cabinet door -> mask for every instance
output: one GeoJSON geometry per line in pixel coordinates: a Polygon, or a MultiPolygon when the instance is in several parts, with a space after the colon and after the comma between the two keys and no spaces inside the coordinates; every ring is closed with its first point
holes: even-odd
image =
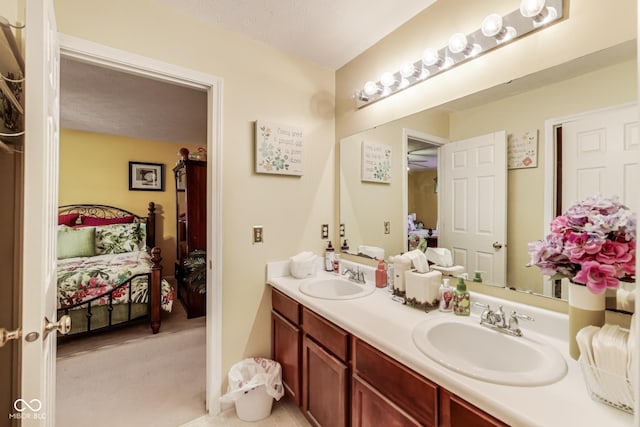
{"type": "Polygon", "coordinates": [[[409,427],[420,426],[420,423],[413,418],[368,384],[355,375],[352,380],[351,422],[351,427],[376,427],[380,426],[391,427],[409,427]]]}
{"type": "Polygon", "coordinates": [[[440,388],[440,427],[508,427],[508,425],[495,418],[457,396],[444,389],[440,388]]]}
{"type": "Polygon", "coordinates": [[[282,380],[285,391],[294,402],[299,406],[301,402],[300,391],[300,339],[301,333],[299,328],[291,323],[274,311],[272,311],[272,359],[280,363],[282,370],[282,380]]]}
{"type": "Polygon", "coordinates": [[[302,408],[304,413],[313,425],[328,427],[343,427],[348,425],[347,412],[349,399],[348,390],[348,370],[347,366],[316,343],[312,339],[305,335],[303,339],[302,360],[303,371],[302,376],[303,384],[302,397],[303,401],[302,408]]]}

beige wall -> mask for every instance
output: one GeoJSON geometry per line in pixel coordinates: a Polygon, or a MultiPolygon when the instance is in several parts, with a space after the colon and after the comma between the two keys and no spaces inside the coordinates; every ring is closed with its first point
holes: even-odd
{"type": "Polygon", "coordinates": [[[161,248],[163,276],[173,276],[176,253],[175,184],[172,170],[179,158],[178,151],[182,146],[192,151],[197,150],[198,145],[146,140],[62,129],[60,139],[59,204],[105,204],[128,210],[140,216],[146,216],[149,202],[154,202],[156,206],[156,245],[161,248]],[[129,191],[128,173],[129,161],[157,163],[165,164],[165,191],[129,191]]]}
{"type": "Polygon", "coordinates": [[[265,264],[270,261],[281,260],[303,250],[321,252],[326,242],[320,239],[320,225],[327,222],[333,230],[335,168],[334,164],[334,71],[295,58],[262,44],[209,25],[150,0],[115,0],[107,2],[99,0],[55,0],[58,28],[60,32],[223,78],[223,217],[223,292],[222,374],[224,379],[232,364],[246,357],[270,355],[270,294],[265,283],[265,264]],[[253,122],[258,119],[304,128],[304,176],[297,177],[254,174],[253,122]],[[252,225],[264,225],[264,244],[251,245],[252,225]]]}
{"type": "Polygon", "coordinates": [[[437,169],[408,172],[408,213],[416,213],[416,221],[422,221],[425,229],[429,228],[433,229],[437,229],[438,194],[435,192],[436,184],[434,180],[437,176],[437,169]]]}

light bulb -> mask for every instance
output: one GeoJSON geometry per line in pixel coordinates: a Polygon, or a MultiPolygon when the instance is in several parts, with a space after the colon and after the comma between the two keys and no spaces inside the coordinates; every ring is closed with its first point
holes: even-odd
{"type": "Polygon", "coordinates": [[[441,60],[440,56],[437,50],[433,48],[427,48],[423,53],[422,57],[422,61],[426,66],[430,66],[437,65],[441,60]]]}
{"type": "Polygon", "coordinates": [[[401,76],[405,78],[405,79],[410,77],[414,75],[416,71],[415,67],[413,63],[406,63],[401,67],[400,72],[401,76]]]}
{"type": "Polygon", "coordinates": [[[448,44],[449,50],[453,53],[458,53],[462,52],[467,48],[468,42],[466,35],[462,33],[456,33],[451,36],[448,44]]]}
{"type": "Polygon", "coordinates": [[[379,88],[377,84],[375,82],[371,81],[367,81],[364,86],[363,90],[366,95],[370,96],[374,95],[379,92],[379,88]]]}
{"type": "Polygon", "coordinates": [[[385,72],[381,75],[380,82],[386,89],[392,86],[393,86],[396,81],[394,76],[393,73],[389,72],[385,72]]]}
{"type": "Polygon", "coordinates": [[[481,30],[484,36],[489,37],[494,37],[500,34],[503,28],[503,18],[498,14],[493,13],[487,16],[483,21],[481,25],[481,30]]]}
{"type": "Polygon", "coordinates": [[[532,18],[538,15],[543,11],[545,4],[545,0],[522,0],[520,4],[520,11],[521,15],[528,18],[532,18]]]}

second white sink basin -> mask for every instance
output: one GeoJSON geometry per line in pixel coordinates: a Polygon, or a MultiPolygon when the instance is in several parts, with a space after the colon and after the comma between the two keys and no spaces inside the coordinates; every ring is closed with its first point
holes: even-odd
{"type": "Polygon", "coordinates": [[[497,384],[521,386],[536,386],[554,383],[566,375],[567,365],[561,354],[551,345],[526,336],[515,337],[481,326],[476,318],[461,318],[454,315],[447,315],[429,319],[419,324],[413,331],[413,340],[418,349],[430,358],[448,368],[470,377],[497,384]]]}
{"type": "Polygon", "coordinates": [[[314,279],[300,284],[300,291],[305,294],[313,297],[333,300],[352,299],[363,297],[368,295],[374,292],[375,286],[371,284],[360,284],[338,277],[326,277],[324,278],[314,279]]]}

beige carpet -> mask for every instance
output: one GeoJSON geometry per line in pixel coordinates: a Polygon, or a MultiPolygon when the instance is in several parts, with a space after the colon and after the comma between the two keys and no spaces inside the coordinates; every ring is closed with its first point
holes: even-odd
{"type": "Polygon", "coordinates": [[[147,324],[68,342],[58,346],[56,391],[57,403],[56,425],[63,427],[142,426],[175,427],[205,415],[205,318],[187,319],[178,301],[174,312],[175,318],[164,320],[161,332],[155,335],[151,335],[147,324]]]}

